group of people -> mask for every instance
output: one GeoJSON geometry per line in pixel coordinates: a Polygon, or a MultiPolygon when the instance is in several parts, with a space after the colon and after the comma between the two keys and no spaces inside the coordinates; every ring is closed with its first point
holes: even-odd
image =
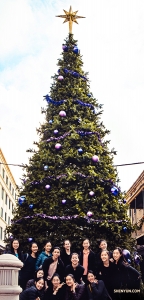
{"type": "Polygon", "coordinates": [[[75,252],[71,253],[71,244],[69,240],[65,240],[63,246],[63,250],[56,246],[52,249],[51,241],[46,241],[43,251],[38,256],[38,246],[36,242],[33,242],[30,247],[30,254],[24,254],[20,249],[19,240],[15,239],[11,242],[11,249],[6,253],[10,253],[14,255],[23,262],[23,266],[19,273],[19,284],[23,290],[20,296],[20,300],[91,300],[107,300],[140,299],[140,286],[141,278],[140,274],[136,269],[129,265],[125,259],[121,247],[116,247],[111,253],[107,249],[107,244],[106,240],[101,240],[99,244],[99,251],[96,255],[90,248],[90,241],[87,239],[83,240],[82,244],[83,248],[79,254],[75,252]]]}

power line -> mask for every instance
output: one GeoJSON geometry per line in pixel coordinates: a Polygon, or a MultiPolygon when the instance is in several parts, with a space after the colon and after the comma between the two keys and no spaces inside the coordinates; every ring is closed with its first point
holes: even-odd
{"type": "MultiPolygon", "coordinates": [[[[114,167],[128,166],[133,165],[144,164],[144,162],[136,162],[134,163],[129,163],[114,165],[114,167]]],[[[8,163],[10,164],[6,163],[0,162],[0,164],[5,165],[11,166],[15,166],[24,167],[22,168],[26,167],[24,165],[16,164],[12,164],[8,163]]]]}

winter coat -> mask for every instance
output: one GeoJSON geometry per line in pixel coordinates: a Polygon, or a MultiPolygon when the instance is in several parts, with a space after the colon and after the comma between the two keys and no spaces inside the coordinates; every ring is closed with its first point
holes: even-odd
{"type": "Polygon", "coordinates": [[[85,289],[85,285],[83,284],[84,285],[80,285],[78,284],[75,289],[75,292],[72,292],[69,287],[66,287],[66,291],[64,300],[83,300],[85,289]]]}
{"type": "Polygon", "coordinates": [[[82,267],[79,263],[78,265],[75,269],[72,267],[72,263],[71,265],[68,265],[65,269],[65,278],[68,274],[72,274],[74,276],[75,282],[79,284],[81,283],[81,279],[83,275],[84,271],[83,265],[82,267]]]}
{"type": "Polygon", "coordinates": [[[109,262],[109,267],[105,267],[101,261],[101,264],[99,266],[98,274],[96,278],[99,280],[99,279],[103,281],[108,292],[112,298],[113,299],[114,290],[115,286],[115,279],[116,275],[115,268],[115,264],[110,261],[109,262]]]}
{"type": "MultiPolygon", "coordinates": [[[[43,263],[42,268],[44,272],[44,277],[45,281],[47,281],[48,271],[50,264],[52,264],[54,261],[52,257],[48,258],[46,258],[43,263]]],[[[61,282],[63,282],[64,278],[64,265],[61,259],[59,258],[58,257],[58,262],[56,271],[54,272],[57,273],[58,273],[60,277],[61,282]]]]}
{"type": "Polygon", "coordinates": [[[38,268],[41,267],[43,263],[46,258],[50,258],[52,255],[53,254],[47,255],[44,250],[43,252],[41,252],[37,259],[35,267],[36,270],[40,269],[38,268]]]}
{"type": "Polygon", "coordinates": [[[41,300],[42,299],[42,295],[41,291],[37,290],[35,286],[33,286],[23,291],[20,295],[20,296],[19,300],[35,300],[38,296],[41,300]]]}
{"type": "MultiPolygon", "coordinates": [[[[96,274],[95,274],[97,278],[99,270],[99,269],[102,263],[101,256],[101,254],[102,250],[101,250],[97,253],[96,254],[95,258],[96,256],[96,274]]],[[[109,255],[110,259],[113,258],[112,252],[109,251],[109,255]]]]}
{"type": "Polygon", "coordinates": [[[64,264],[64,267],[66,267],[66,266],[71,264],[71,253],[69,256],[66,252],[65,249],[64,249],[61,254],[61,258],[64,264]]]}
{"type": "Polygon", "coordinates": [[[34,279],[30,279],[30,281],[29,279],[26,285],[26,289],[30,288],[31,286],[35,286],[35,280],[34,279]]]}
{"type": "MultiPolygon", "coordinates": [[[[96,261],[95,254],[91,249],[88,256],[88,270],[92,270],[95,275],[96,273],[96,261]]],[[[80,252],[79,257],[80,266],[81,264],[83,267],[83,252],[84,251],[80,252]]]]}
{"type": "Polygon", "coordinates": [[[66,285],[64,285],[60,288],[59,288],[57,293],[55,294],[57,295],[53,295],[53,287],[51,286],[45,291],[44,296],[42,300],[64,300],[65,291],[66,285]]]}
{"type": "Polygon", "coordinates": [[[103,281],[101,280],[99,280],[98,283],[92,283],[87,286],[88,300],[106,300],[111,299],[111,298],[108,293],[105,286],[103,281]]]}

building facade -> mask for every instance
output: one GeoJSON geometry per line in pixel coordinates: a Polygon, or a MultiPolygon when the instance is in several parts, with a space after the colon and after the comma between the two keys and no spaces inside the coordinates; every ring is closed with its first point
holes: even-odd
{"type": "Polygon", "coordinates": [[[137,242],[137,248],[144,256],[144,170],[140,175],[127,192],[126,194],[126,198],[128,205],[129,203],[129,208],[128,210],[129,216],[133,225],[137,224],[140,228],[139,228],[133,232],[133,237],[136,238],[137,242]]]}
{"type": "Polygon", "coordinates": [[[16,183],[8,165],[1,149],[0,150],[0,250],[3,250],[5,247],[4,238],[5,240],[5,232],[6,226],[11,224],[11,220],[13,216],[13,211],[15,207],[16,203],[17,193],[16,183]]]}

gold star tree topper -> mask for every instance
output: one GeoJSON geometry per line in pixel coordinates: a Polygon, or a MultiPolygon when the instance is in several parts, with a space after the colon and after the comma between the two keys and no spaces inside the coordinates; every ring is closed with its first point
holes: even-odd
{"type": "Polygon", "coordinates": [[[70,8],[68,12],[65,10],[63,10],[65,14],[66,15],[59,15],[55,17],[58,17],[65,18],[64,22],[62,23],[69,22],[69,33],[72,34],[72,26],[73,22],[77,23],[78,25],[77,19],[80,18],[86,18],[82,16],[77,16],[77,13],[78,11],[73,12],[72,9],[71,5],[70,8]]]}

